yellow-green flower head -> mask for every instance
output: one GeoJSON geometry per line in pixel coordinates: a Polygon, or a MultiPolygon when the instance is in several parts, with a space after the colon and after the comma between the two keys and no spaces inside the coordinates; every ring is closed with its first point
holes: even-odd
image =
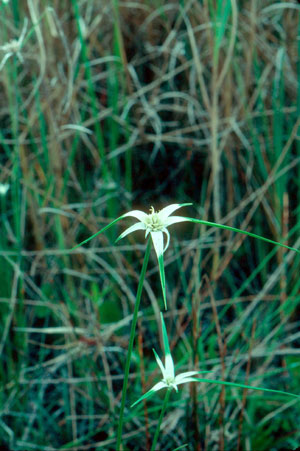
{"type": "Polygon", "coordinates": [[[164,223],[160,217],[159,212],[155,212],[154,207],[151,207],[150,211],[151,213],[146,216],[144,221],[146,228],[146,236],[149,232],[154,231],[162,231],[164,227],[164,223]]]}

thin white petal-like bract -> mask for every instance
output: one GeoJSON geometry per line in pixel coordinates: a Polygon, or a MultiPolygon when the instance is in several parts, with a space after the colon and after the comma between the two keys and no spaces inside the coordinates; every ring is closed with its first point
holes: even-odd
{"type": "Polygon", "coordinates": [[[163,376],[164,379],[166,375],[166,373],[165,368],[161,360],[155,350],[153,348],[153,350],[157,363],[159,366],[163,376]]]}
{"type": "Polygon", "coordinates": [[[183,204],[172,204],[162,209],[159,213],[160,218],[163,220],[164,220],[170,216],[173,212],[180,208],[184,206],[193,205],[190,203],[185,203],[183,204]]]}
{"type": "Polygon", "coordinates": [[[133,407],[141,401],[150,397],[156,392],[161,389],[167,387],[169,387],[162,381],[160,381],[160,382],[156,384],[147,392],[143,395],[136,401],[130,406],[133,407]]]}
{"type": "Polygon", "coordinates": [[[139,210],[133,210],[121,216],[126,217],[133,217],[139,220],[140,221],[144,221],[144,220],[148,215],[145,213],[139,210]]]}
{"type": "Polygon", "coordinates": [[[168,230],[166,229],[168,228],[163,228],[162,231],[164,233],[167,235],[167,241],[163,249],[163,253],[165,252],[169,245],[170,239],[170,235],[168,230]]]}
{"type": "Polygon", "coordinates": [[[126,236],[131,233],[138,230],[145,230],[146,228],[144,224],[140,222],[139,222],[135,224],[126,229],[125,231],[121,233],[119,237],[118,237],[116,241],[118,241],[126,236]]]}
{"type": "Polygon", "coordinates": [[[199,374],[202,372],[200,371],[188,371],[190,372],[185,372],[180,374],[176,376],[175,381],[176,379],[176,383],[179,383],[184,379],[188,377],[193,376],[197,374],[199,374]]]}
{"type": "Polygon", "coordinates": [[[165,223],[166,227],[167,227],[174,224],[182,222],[187,222],[189,221],[185,218],[180,216],[172,216],[167,218],[166,217],[165,223]]]}
{"type": "Polygon", "coordinates": [[[151,233],[152,240],[157,257],[158,259],[163,253],[164,248],[163,241],[163,232],[161,231],[153,231],[149,232],[151,233]]]}
{"type": "Polygon", "coordinates": [[[176,385],[179,385],[190,382],[197,382],[197,379],[192,377],[188,377],[178,382],[175,380],[176,385]]]}

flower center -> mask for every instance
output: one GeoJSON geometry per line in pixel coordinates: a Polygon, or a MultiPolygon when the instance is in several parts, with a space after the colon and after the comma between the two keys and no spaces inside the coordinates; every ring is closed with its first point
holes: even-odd
{"type": "Polygon", "coordinates": [[[151,213],[148,215],[147,216],[144,221],[147,228],[151,231],[158,231],[162,230],[164,226],[163,222],[160,217],[158,212],[155,212],[154,208],[152,206],[150,210],[151,213]]]}
{"type": "Polygon", "coordinates": [[[20,49],[20,44],[18,40],[16,39],[12,39],[12,40],[2,46],[2,50],[7,53],[11,52],[13,53],[17,53],[20,49]]]}
{"type": "Polygon", "coordinates": [[[174,383],[175,379],[171,376],[169,376],[164,379],[166,384],[170,386],[170,385],[174,385],[174,383]]]}

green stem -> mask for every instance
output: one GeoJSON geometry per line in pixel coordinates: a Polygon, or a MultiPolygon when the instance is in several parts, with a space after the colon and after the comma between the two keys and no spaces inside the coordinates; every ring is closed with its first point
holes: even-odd
{"type": "Polygon", "coordinates": [[[142,289],[144,281],[146,271],[149,259],[151,247],[151,240],[148,240],[147,246],[145,254],[142,268],[138,286],[133,317],[129,341],[127,356],[126,361],[124,378],[120,411],[119,417],[119,421],[117,435],[117,445],[116,447],[117,451],[120,451],[121,444],[123,423],[124,417],[124,412],[128,382],[130,365],[131,357],[134,341],[139,308],[141,297],[142,289]]]}
{"type": "Polygon", "coordinates": [[[160,415],[156,429],[153,441],[151,448],[151,451],[155,451],[157,449],[156,447],[159,434],[162,421],[168,404],[169,399],[172,389],[170,388],[169,387],[166,393],[164,401],[160,415]]]}

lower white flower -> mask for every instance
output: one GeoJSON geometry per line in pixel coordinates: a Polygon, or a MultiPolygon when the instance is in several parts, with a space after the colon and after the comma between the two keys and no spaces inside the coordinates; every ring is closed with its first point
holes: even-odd
{"type": "Polygon", "coordinates": [[[20,62],[22,63],[24,62],[23,57],[21,53],[21,49],[24,43],[24,41],[26,34],[28,23],[28,19],[26,18],[25,17],[23,27],[20,35],[18,39],[13,39],[6,43],[1,46],[0,45],[0,50],[5,54],[0,64],[0,72],[4,66],[6,62],[11,56],[16,55],[20,62]]]}
{"type": "Polygon", "coordinates": [[[194,376],[201,373],[205,373],[207,371],[190,371],[182,373],[176,376],[175,375],[174,363],[171,355],[169,345],[167,333],[162,313],[161,314],[162,333],[164,346],[165,356],[165,365],[164,365],[154,349],[153,350],[157,363],[161,370],[163,377],[163,379],[152,387],[151,389],[138,399],[131,407],[135,406],[139,402],[150,397],[156,392],[164,388],[171,389],[178,391],[178,386],[185,383],[198,381],[194,376]]]}
{"type": "Polygon", "coordinates": [[[10,185],[7,183],[4,184],[0,183],[0,194],[1,196],[5,196],[8,190],[10,185]]]}

